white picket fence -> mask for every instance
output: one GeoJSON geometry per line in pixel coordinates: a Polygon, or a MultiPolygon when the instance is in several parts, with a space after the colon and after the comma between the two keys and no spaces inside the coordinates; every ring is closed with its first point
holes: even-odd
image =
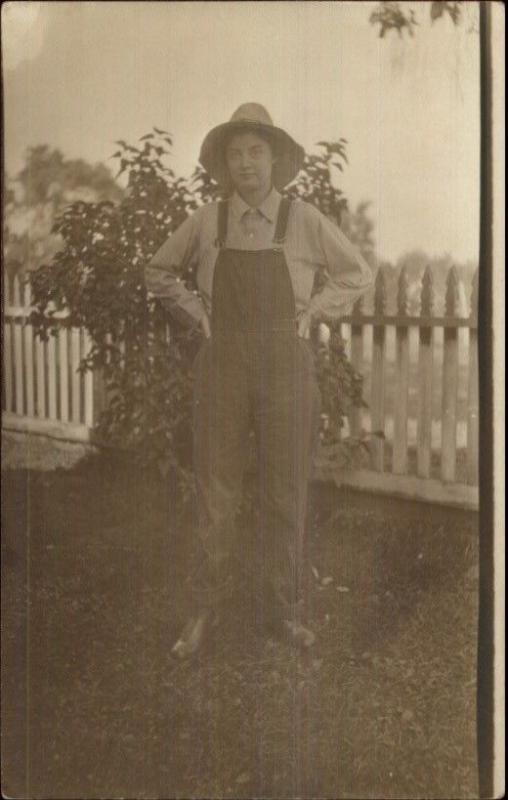
{"type": "MultiPolygon", "coordinates": [[[[68,328],[62,325],[56,337],[51,335],[46,342],[36,336],[28,319],[32,309],[30,288],[27,283],[22,284],[16,276],[12,281],[4,275],[3,377],[2,390],[3,427],[43,433],[65,439],[87,442],[95,422],[94,397],[94,378],[91,372],[82,374],[79,370],[81,360],[89,350],[90,344],[86,332],[76,328],[68,328]]],[[[65,314],[56,314],[57,319],[64,319],[65,314]]]]}
{"type": "Polygon", "coordinates": [[[349,340],[348,353],[355,368],[367,377],[369,411],[354,410],[349,425],[356,436],[362,428],[384,432],[385,439],[372,439],[370,468],[346,472],[341,481],[354,486],[431,501],[478,508],[479,434],[478,340],[477,335],[478,300],[478,270],[473,277],[469,309],[464,309],[465,292],[454,267],[447,274],[444,314],[437,315],[432,270],[426,268],[419,289],[419,314],[409,314],[409,288],[406,270],[399,274],[396,312],[388,314],[386,310],[387,294],[385,273],[378,271],[374,290],[373,313],[365,313],[362,300],[357,303],[351,315],[344,318],[343,327],[349,340]],[[416,398],[416,408],[410,416],[410,401],[416,398]],[[388,344],[390,340],[393,345],[390,359],[388,344]]]}
{"type": "MultiPolygon", "coordinates": [[[[365,385],[368,410],[354,410],[349,421],[350,434],[358,437],[363,429],[385,432],[385,439],[372,438],[370,463],[367,468],[332,470],[337,482],[355,487],[424,500],[473,508],[478,508],[478,422],[477,275],[473,284],[470,313],[466,317],[458,312],[459,280],[453,268],[448,275],[445,311],[443,316],[435,316],[431,271],[427,269],[422,280],[419,316],[409,315],[407,278],[403,271],[400,276],[396,314],[387,315],[385,278],[381,271],[377,274],[373,313],[366,314],[360,302],[341,325],[348,352],[355,369],[366,376],[365,385]]],[[[43,342],[35,335],[28,319],[31,309],[30,288],[16,277],[12,281],[4,278],[4,325],[2,403],[4,428],[44,434],[73,441],[88,442],[100,409],[103,386],[91,372],[81,373],[78,366],[91,345],[85,331],[62,325],[56,335],[43,342]]],[[[330,474],[330,463],[324,470],[330,474]]]]}

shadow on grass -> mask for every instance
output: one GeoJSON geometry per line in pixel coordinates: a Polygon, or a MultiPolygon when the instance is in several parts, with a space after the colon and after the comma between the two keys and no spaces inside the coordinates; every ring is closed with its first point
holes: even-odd
{"type": "Polygon", "coordinates": [[[196,549],[190,518],[176,518],[176,488],[152,474],[141,474],[124,459],[94,457],[65,472],[6,471],[3,482],[3,657],[4,791],[7,795],[62,798],[123,797],[473,797],[476,792],[475,743],[476,548],[476,514],[366,495],[316,484],[311,489],[308,556],[312,571],[309,611],[319,644],[304,658],[266,635],[255,623],[256,604],[239,594],[220,630],[194,665],[173,663],[168,652],[187,610],[185,581],[196,549]]]}

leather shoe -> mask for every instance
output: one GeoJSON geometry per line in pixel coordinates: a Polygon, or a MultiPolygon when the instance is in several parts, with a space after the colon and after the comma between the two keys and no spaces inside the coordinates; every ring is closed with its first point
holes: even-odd
{"type": "Polygon", "coordinates": [[[313,646],[316,640],[316,637],[313,631],[309,628],[297,622],[289,620],[282,620],[282,633],[285,641],[294,646],[306,650],[313,646]]]}
{"type": "Polygon", "coordinates": [[[181,660],[193,657],[200,650],[212,628],[217,626],[218,621],[215,612],[210,610],[206,610],[199,613],[188,621],[179,638],[173,646],[171,650],[172,655],[181,660]]]}

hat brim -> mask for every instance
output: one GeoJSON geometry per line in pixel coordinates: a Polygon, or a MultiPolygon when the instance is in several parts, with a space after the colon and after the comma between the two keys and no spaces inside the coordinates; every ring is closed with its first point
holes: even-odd
{"type": "Polygon", "coordinates": [[[303,165],[305,154],[304,149],[291,138],[283,129],[262,123],[239,120],[221,124],[212,129],[205,138],[200,151],[199,160],[201,164],[210,176],[223,188],[229,188],[230,180],[225,160],[225,144],[226,138],[235,132],[244,132],[259,133],[270,138],[274,144],[276,152],[276,160],[273,167],[272,179],[275,187],[280,190],[293,181],[303,165]]]}

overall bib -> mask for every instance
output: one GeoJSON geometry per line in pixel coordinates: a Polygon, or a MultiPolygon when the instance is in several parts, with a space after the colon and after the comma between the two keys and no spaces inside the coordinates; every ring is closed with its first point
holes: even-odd
{"type": "MultiPolygon", "coordinates": [[[[211,336],[200,349],[195,364],[194,405],[194,460],[198,501],[199,531],[206,555],[205,569],[212,603],[226,590],[230,560],[237,536],[235,518],[242,495],[243,478],[250,450],[250,431],[255,431],[259,499],[254,542],[256,556],[277,608],[287,618],[295,616],[301,594],[302,565],[308,485],[319,420],[320,400],[310,343],[298,337],[294,293],[282,245],[285,237],[290,201],[282,199],[272,249],[257,252],[226,248],[228,209],[227,201],[219,205],[218,228],[219,253],[215,267],[212,296],[211,336]]],[[[254,563],[253,555],[244,547],[242,559],[254,563]]]]}

